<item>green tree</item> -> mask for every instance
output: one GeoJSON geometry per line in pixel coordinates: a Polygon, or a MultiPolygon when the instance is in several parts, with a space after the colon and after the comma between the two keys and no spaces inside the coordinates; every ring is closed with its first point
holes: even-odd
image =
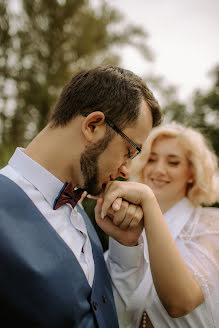
{"type": "Polygon", "coordinates": [[[191,115],[191,124],[196,127],[200,129],[207,137],[211,142],[218,157],[219,155],[219,65],[217,65],[210,73],[212,77],[213,81],[213,85],[207,92],[203,92],[197,89],[194,94],[193,103],[194,109],[191,115]]]}
{"type": "Polygon", "coordinates": [[[189,126],[199,129],[207,138],[211,142],[214,149],[219,157],[219,65],[215,66],[210,73],[212,80],[212,85],[209,90],[204,92],[199,89],[194,91],[191,102],[184,103],[178,99],[177,88],[166,84],[164,79],[160,77],[150,77],[149,82],[152,86],[153,90],[157,90],[158,96],[162,102],[163,114],[163,121],[168,122],[175,121],[183,124],[189,126]]]}
{"type": "MultiPolygon", "coordinates": [[[[127,23],[122,14],[113,8],[104,0],[100,0],[94,9],[93,1],[85,0],[0,0],[0,167],[4,166],[12,154],[16,146],[25,146],[46,124],[51,110],[63,86],[77,70],[104,64],[119,64],[121,47],[128,45],[136,48],[147,60],[151,60],[152,56],[147,44],[147,34],[141,27],[127,23]]],[[[108,238],[96,224],[93,210],[96,202],[85,198],[84,203],[85,209],[93,222],[105,250],[108,244],[108,238]]]]}
{"type": "Polygon", "coordinates": [[[150,76],[146,76],[145,79],[150,88],[151,88],[159,101],[160,104],[162,108],[163,116],[163,122],[178,121],[176,122],[186,123],[188,116],[187,108],[186,103],[183,103],[179,101],[178,96],[178,90],[176,86],[172,85],[169,84],[163,76],[159,76],[151,75],[150,76]]]}
{"type": "Polygon", "coordinates": [[[100,0],[96,7],[92,7],[92,1],[86,0],[19,0],[15,2],[11,0],[0,0],[0,136],[0,167],[5,164],[17,145],[24,146],[40,130],[45,126],[51,109],[59,94],[61,89],[66,82],[78,70],[103,64],[119,64],[120,60],[119,52],[121,47],[127,44],[137,48],[148,60],[152,58],[146,42],[147,35],[145,31],[139,27],[129,24],[119,12],[109,6],[106,1],[100,0]]]}

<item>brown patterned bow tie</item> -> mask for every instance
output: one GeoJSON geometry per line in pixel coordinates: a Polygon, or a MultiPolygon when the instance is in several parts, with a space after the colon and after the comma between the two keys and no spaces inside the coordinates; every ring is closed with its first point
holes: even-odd
{"type": "Polygon", "coordinates": [[[53,207],[54,210],[58,209],[61,206],[67,203],[69,203],[73,206],[71,207],[74,208],[81,197],[84,190],[79,188],[79,189],[74,190],[74,189],[71,182],[69,183],[66,182],[60,192],[57,198],[55,199],[53,207]]]}

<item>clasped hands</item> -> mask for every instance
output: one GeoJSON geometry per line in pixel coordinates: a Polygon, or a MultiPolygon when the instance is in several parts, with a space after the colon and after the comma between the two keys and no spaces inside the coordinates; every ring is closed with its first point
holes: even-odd
{"type": "Polygon", "coordinates": [[[100,228],[108,235],[112,237],[120,243],[126,246],[134,246],[138,244],[138,240],[142,232],[144,225],[143,219],[144,215],[142,207],[146,194],[147,194],[145,185],[134,182],[114,181],[108,183],[102,196],[97,201],[95,209],[95,219],[100,228]]]}

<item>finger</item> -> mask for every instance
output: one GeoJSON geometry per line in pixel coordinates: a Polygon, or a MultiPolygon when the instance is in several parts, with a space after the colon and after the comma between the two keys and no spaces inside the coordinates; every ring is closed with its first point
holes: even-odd
{"type": "Polygon", "coordinates": [[[132,204],[129,204],[124,220],[121,222],[120,227],[120,228],[124,230],[128,229],[132,220],[135,216],[136,214],[137,206],[132,204]]]}
{"type": "Polygon", "coordinates": [[[102,212],[101,216],[104,217],[109,209],[117,198],[121,198],[121,195],[119,195],[120,191],[119,184],[116,183],[119,181],[114,181],[114,183],[110,182],[112,183],[107,184],[107,186],[105,190],[104,197],[103,197],[104,199],[102,207],[102,212]]]}
{"type": "Polygon", "coordinates": [[[112,208],[116,213],[116,211],[120,210],[122,203],[123,199],[122,198],[118,198],[113,202],[112,207],[112,208]]]}
{"type": "Polygon", "coordinates": [[[103,219],[97,216],[95,216],[96,223],[97,223],[100,228],[108,235],[112,237],[117,240],[118,240],[122,230],[117,226],[113,223],[112,219],[107,215],[103,219]]]}
{"type": "Polygon", "coordinates": [[[141,235],[143,227],[143,223],[142,219],[141,221],[137,228],[133,229],[127,229],[126,231],[122,230],[119,226],[116,226],[108,216],[105,216],[104,219],[99,218],[99,221],[95,216],[96,222],[98,225],[106,234],[110,236],[116,240],[120,243],[126,246],[134,246],[138,244],[138,240],[140,235],[141,235]]]}
{"type": "Polygon", "coordinates": [[[114,181],[109,183],[108,183],[105,189],[104,196],[104,200],[102,208],[103,214],[103,218],[107,212],[110,207],[116,199],[117,198],[121,198],[126,201],[136,205],[138,205],[142,203],[142,199],[148,194],[148,190],[146,186],[142,184],[136,182],[114,181]]]}
{"type": "Polygon", "coordinates": [[[115,212],[116,212],[120,210],[123,200],[122,198],[117,198],[112,204],[112,206],[108,209],[107,214],[108,216],[112,218],[113,216],[114,218],[115,212]]]}
{"type": "Polygon", "coordinates": [[[109,216],[112,220],[115,214],[114,210],[113,210],[111,206],[107,212],[107,216],[109,216]]]}
{"type": "Polygon", "coordinates": [[[98,195],[99,196],[95,196],[88,194],[87,193],[87,198],[92,199],[96,199],[96,200],[100,198],[102,198],[102,194],[98,195]]]}
{"type": "Polygon", "coordinates": [[[81,203],[81,205],[84,199],[85,197],[86,199],[87,193],[85,190],[82,194],[81,199],[80,197],[79,203],[81,203]]]}
{"type": "Polygon", "coordinates": [[[96,220],[98,221],[102,220],[101,215],[101,211],[102,209],[103,199],[101,198],[100,197],[97,201],[96,205],[94,209],[95,215],[96,220]]]}
{"type": "Polygon", "coordinates": [[[121,224],[126,216],[127,211],[129,204],[128,202],[123,200],[120,207],[120,211],[119,209],[116,213],[115,211],[114,214],[113,223],[118,226],[119,225],[121,224]]]}
{"type": "Polygon", "coordinates": [[[143,222],[143,218],[144,216],[142,208],[139,205],[138,207],[137,205],[135,214],[131,221],[129,225],[130,228],[135,228],[139,225],[142,220],[143,222]]]}

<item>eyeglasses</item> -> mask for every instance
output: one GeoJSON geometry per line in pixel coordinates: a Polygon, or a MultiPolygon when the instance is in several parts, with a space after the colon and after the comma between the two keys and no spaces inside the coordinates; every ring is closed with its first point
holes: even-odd
{"type": "MultiPolygon", "coordinates": [[[[109,126],[115,131],[131,145],[135,150],[135,152],[128,155],[128,159],[127,159],[126,163],[130,161],[136,157],[141,151],[142,150],[141,147],[138,146],[125,134],[109,119],[105,117],[105,121],[108,125],[109,126]]],[[[82,113],[82,116],[87,116],[91,113],[82,113]]]]}

